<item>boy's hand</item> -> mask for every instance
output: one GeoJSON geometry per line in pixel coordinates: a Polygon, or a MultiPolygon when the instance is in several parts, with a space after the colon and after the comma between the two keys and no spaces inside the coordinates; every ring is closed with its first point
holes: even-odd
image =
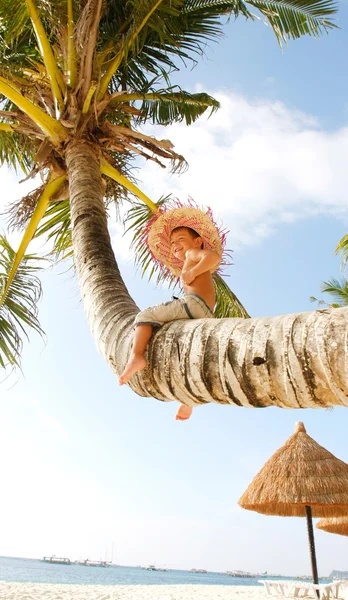
{"type": "Polygon", "coordinates": [[[185,271],[182,271],[181,278],[183,282],[185,285],[189,285],[193,282],[196,277],[195,273],[194,273],[193,269],[189,269],[185,271]]]}

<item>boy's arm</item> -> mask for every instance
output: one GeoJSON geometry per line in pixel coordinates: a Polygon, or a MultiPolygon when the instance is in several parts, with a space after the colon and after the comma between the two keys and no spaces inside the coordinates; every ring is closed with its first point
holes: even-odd
{"type": "Polygon", "coordinates": [[[195,265],[186,271],[183,271],[182,276],[183,281],[188,285],[194,281],[194,279],[203,273],[214,270],[217,268],[221,261],[221,257],[217,252],[210,250],[188,250],[186,254],[186,259],[194,261],[197,263],[195,265]]]}

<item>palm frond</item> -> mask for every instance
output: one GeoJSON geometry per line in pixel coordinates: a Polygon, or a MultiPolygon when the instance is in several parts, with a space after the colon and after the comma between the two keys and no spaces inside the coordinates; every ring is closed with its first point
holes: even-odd
{"type": "Polygon", "coordinates": [[[233,15],[237,17],[241,15],[248,17],[252,16],[248,10],[247,6],[243,0],[185,0],[183,8],[183,12],[188,13],[196,11],[197,9],[202,10],[208,10],[213,11],[215,15],[218,10],[220,15],[226,15],[230,16],[233,15]]]}
{"type": "Polygon", "coordinates": [[[343,270],[345,269],[348,261],[348,234],[345,234],[338,244],[335,250],[335,254],[341,253],[342,260],[341,261],[342,266],[343,270]]]}
{"type": "Polygon", "coordinates": [[[24,34],[25,31],[31,28],[29,15],[26,3],[25,1],[21,2],[13,2],[13,0],[2,0],[0,4],[0,35],[2,39],[6,44],[10,44],[24,34]]]}
{"type": "Polygon", "coordinates": [[[224,280],[219,274],[215,273],[213,277],[215,286],[216,294],[215,318],[250,318],[250,316],[240,301],[224,280]]]}
{"type": "Polygon", "coordinates": [[[35,234],[35,237],[45,236],[46,241],[53,241],[53,248],[51,253],[59,260],[63,260],[73,255],[72,242],[72,233],[69,198],[58,202],[54,202],[49,205],[44,215],[42,224],[38,228],[35,234]]]}
{"type": "Polygon", "coordinates": [[[318,37],[324,33],[328,33],[329,30],[338,27],[330,18],[337,13],[337,4],[331,0],[246,0],[247,3],[257,8],[266,19],[272,28],[277,38],[279,44],[282,45],[282,41],[299,38],[303,35],[310,35],[318,37]]]}
{"type": "MultiPolygon", "coordinates": [[[[30,18],[30,10],[28,10],[28,3],[24,0],[17,2],[13,2],[13,0],[1,0],[0,7],[0,38],[5,42],[7,47],[18,48],[18,43],[23,44],[25,41],[28,45],[27,51],[30,51],[36,44],[33,28],[30,18]]],[[[57,41],[56,34],[59,28],[66,26],[67,4],[67,0],[54,0],[54,2],[47,0],[35,0],[35,4],[47,32],[49,32],[52,44],[57,41]]]]}
{"type": "Polygon", "coordinates": [[[1,131],[0,129],[0,166],[6,164],[12,167],[16,172],[20,168],[27,176],[34,164],[33,160],[33,156],[35,152],[35,147],[29,137],[20,133],[1,131]]]}
{"type": "MultiPolygon", "coordinates": [[[[319,308],[320,307],[325,306],[330,307],[331,305],[328,304],[325,300],[316,298],[315,296],[310,296],[309,299],[310,302],[317,302],[319,308]]],[[[335,307],[335,306],[331,306],[333,307],[335,307]]]]}
{"type": "Polygon", "coordinates": [[[25,255],[18,267],[15,275],[7,292],[6,286],[16,255],[5,236],[0,235],[0,367],[5,368],[9,366],[20,366],[20,360],[23,343],[23,336],[28,337],[27,330],[32,329],[41,335],[44,333],[37,318],[38,312],[37,305],[42,293],[40,281],[35,274],[42,268],[38,262],[40,258],[34,255],[25,255]]]}
{"type": "Polygon", "coordinates": [[[166,92],[161,90],[152,94],[147,94],[140,107],[141,116],[137,118],[137,122],[144,123],[150,121],[155,124],[165,125],[185,121],[186,125],[192,125],[196,120],[210,108],[210,115],[216,111],[220,106],[219,102],[209,95],[205,93],[201,93],[191,94],[182,90],[175,92],[166,92]]]}
{"type": "Polygon", "coordinates": [[[59,189],[66,179],[65,174],[58,177],[53,175],[49,177],[48,181],[44,189],[27,226],[18,249],[14,257],[14,258],[3,293],[3,301],[6,297],[7,291],[9,290],[16,275],[16,273],[28,247],[46,210],[49,200],[59,189]]]}
{"type": "MultiPolygon", "coordinates": [[[[141,82],[145,84],[149,72],[158,76],[178,69],[178,62],[195,61],[195,55],[204,55],[208,41],[215,41],[223,35],[222,16],[241,16],[253,20],[256,16],[250,11],[250,7],[257,8],[272,28],[280,44],[290,38],[296,38],[306,34],[317,36],[335,27],[332,17],[337,11],[335,0],[245,0],[221,1],[213,0],[164,0],[158,7],[138,36],[136,44],[129,48],[111,82],[111,91],[121,88],[122,77],[133,89],[141,89],[141,82]]],[[[109,41],[113,40],[115,52],[121,42],[122,36],[130,35],[140,18],[140,12],[136,22],[133,12],[136,8],[141,11],[149,2],[141,2],[134,0],[132,2],[111,4],[107,7],[101,30],[107,34],[109,41]]]]}
{"type": "MultiPolygon", "coordinates": [[[[143,231],[149,220],[153,217],[154,211],[145,204],[141,203],[133,202],[133,206],[128,210],[124,218],[125,232],[133,232],[133,237],[131,243],[131,248],[135,250],[134,259],[136,266],[140,271],[142,278],[146,274],[149,280],[156,276],[157,285],[166,282],[171,287],[177,286],[177,278],[169,273],[163,271],[158,264],[154,262],[150,251],[148,247],[140,243],[143,231]]],[[[160,199],[155,205],[159,208],[170,201],[171,196],[169,195],[160,199]]]]}
{"type": "Polygon", "coordinates": [[[309,297],[310,302],[316,302],[318,303],[318,307],[320,308],[324,306],[330,309],[331,308],[342,308],[342,304],[337,303],[333,302],[334,303],[329,303],[322,299],[317,299],[316,297],[312,296],[309,297]]]}
{"type": "Polygon", "coordinates": [[[325,282],[323,282],[320,289],[322,293],[327,293],[333,300],[333,302],[337,308],[337,306],[348,306],[348,282],[345,278],[339,279],[333,278],[325,282]]]}
{"type": "Polygon", "coordinates": [[[133,0],[128,2],[122,8],[121,3],[110,4],[105,12],[104,19],[101,24],[101,30],[105,27],[111,39],[115,39],[115,50],[124,38],[131,39],[134,31],[138,33],[131,46],[125,46],[123,58],[111,81],[111,89],[116,90],[121,83],[121,70],[127,69],[127,83],[141,79],[146,83],[146,73],[150,72],[159,76],[165,72],[176,70],[178,60],[195,62],[193,56],[204,54],[207,42],[218,39],[222,34],[221,16],[228,14],[239,4],[245,7],[243,2],[206,2],[199,6],[183,0],[163,0],[140,31],[139,26],[150,7],[154,4],[154,0],[133,0]],[[122,38],[118,31],[122,27],[122,38]]]}

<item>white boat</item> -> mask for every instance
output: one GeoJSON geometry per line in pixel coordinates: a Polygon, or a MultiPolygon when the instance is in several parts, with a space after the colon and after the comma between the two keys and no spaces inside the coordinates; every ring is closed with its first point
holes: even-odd
{"type": "Polygon", "coordinates": [[[63,557],[57,557],[54,555],[53,555],[49,557],[43,557],[42,562],[44,562],[54,564],[61,564],[68,565],[72,564],[71,560],[69,558],[63,557]]]}
{"type": "Polygon", "coordinates": [[[194,569],[190,569],[190,572],[197,573],[207,573],[208,571],[204,569],[198,569],[192,568],[194,569]]]}
{"type": "Polygon", "coordinates": [[[169,571],[169,569],[165,568],[157,567],[154,565],[150,565],[147,567],[141,567],[144,568],[145,570],[154,571],[169,571]]]}
{"type": "Polygon", "coordinates": [[[238,571],[227,571],[223,574],[234,577],[247,578],[254,578],[258,576],[258,575],[252,573],[236,570],[238,571]]]}
{"type": "Polygon", "coordinates": [[[76,564],[84,566],[95,567],[108,567],[109,565],[110,564],[105,561],[92,561],[88,559],[84,560],[86,561],[76,561],[75,565],[76,564]]]}

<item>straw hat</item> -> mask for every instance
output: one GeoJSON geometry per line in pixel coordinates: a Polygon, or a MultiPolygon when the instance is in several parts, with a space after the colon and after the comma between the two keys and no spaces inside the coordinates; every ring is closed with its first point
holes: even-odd
{"type": "MultiPolygon", "coordinates": [[[[210,209],[202,210],[197,207],[191,199],[188,206],[182,205],[179,201],[175,201],[174,208],[161,207],[161,212],[156,213],[149,222],[142,238],[142,243],[147,244],[155,261],[159,263],[176,276],[180,276],[183,264],[183,261],[173,255],[171,251],[171,234],[174,229],[180,227],[187,227],[192,229],[197,232],[202,239],[204,249],[213,250],[223,257],[226,235],[227,231],[220,231],[213,219],[212,213],[210,209]]],[[[227,260],[223,259],[221,264],[227,264],[227,260]]]]}
{"type": "Polygon", "coordinates": [[[306,506],[310,506],[313,517],[325,517],[347,515],[348,509],[348,465],[337,458],[317,443],[307,434],[303,423],[296,423],[295,432],[287,441],[267,462],[251,483],[238,502],[241,507],[265,514],[284,516],[306,516],[306,506]]]}
{"type": "Polygon", "coordinates": [[[323,530],[327,532],[334,533],[346,536],[348,536],[348,516],[344,516],[346,517],[342,517],[322,519],[316,524],[316,528],[323,530]]]}

